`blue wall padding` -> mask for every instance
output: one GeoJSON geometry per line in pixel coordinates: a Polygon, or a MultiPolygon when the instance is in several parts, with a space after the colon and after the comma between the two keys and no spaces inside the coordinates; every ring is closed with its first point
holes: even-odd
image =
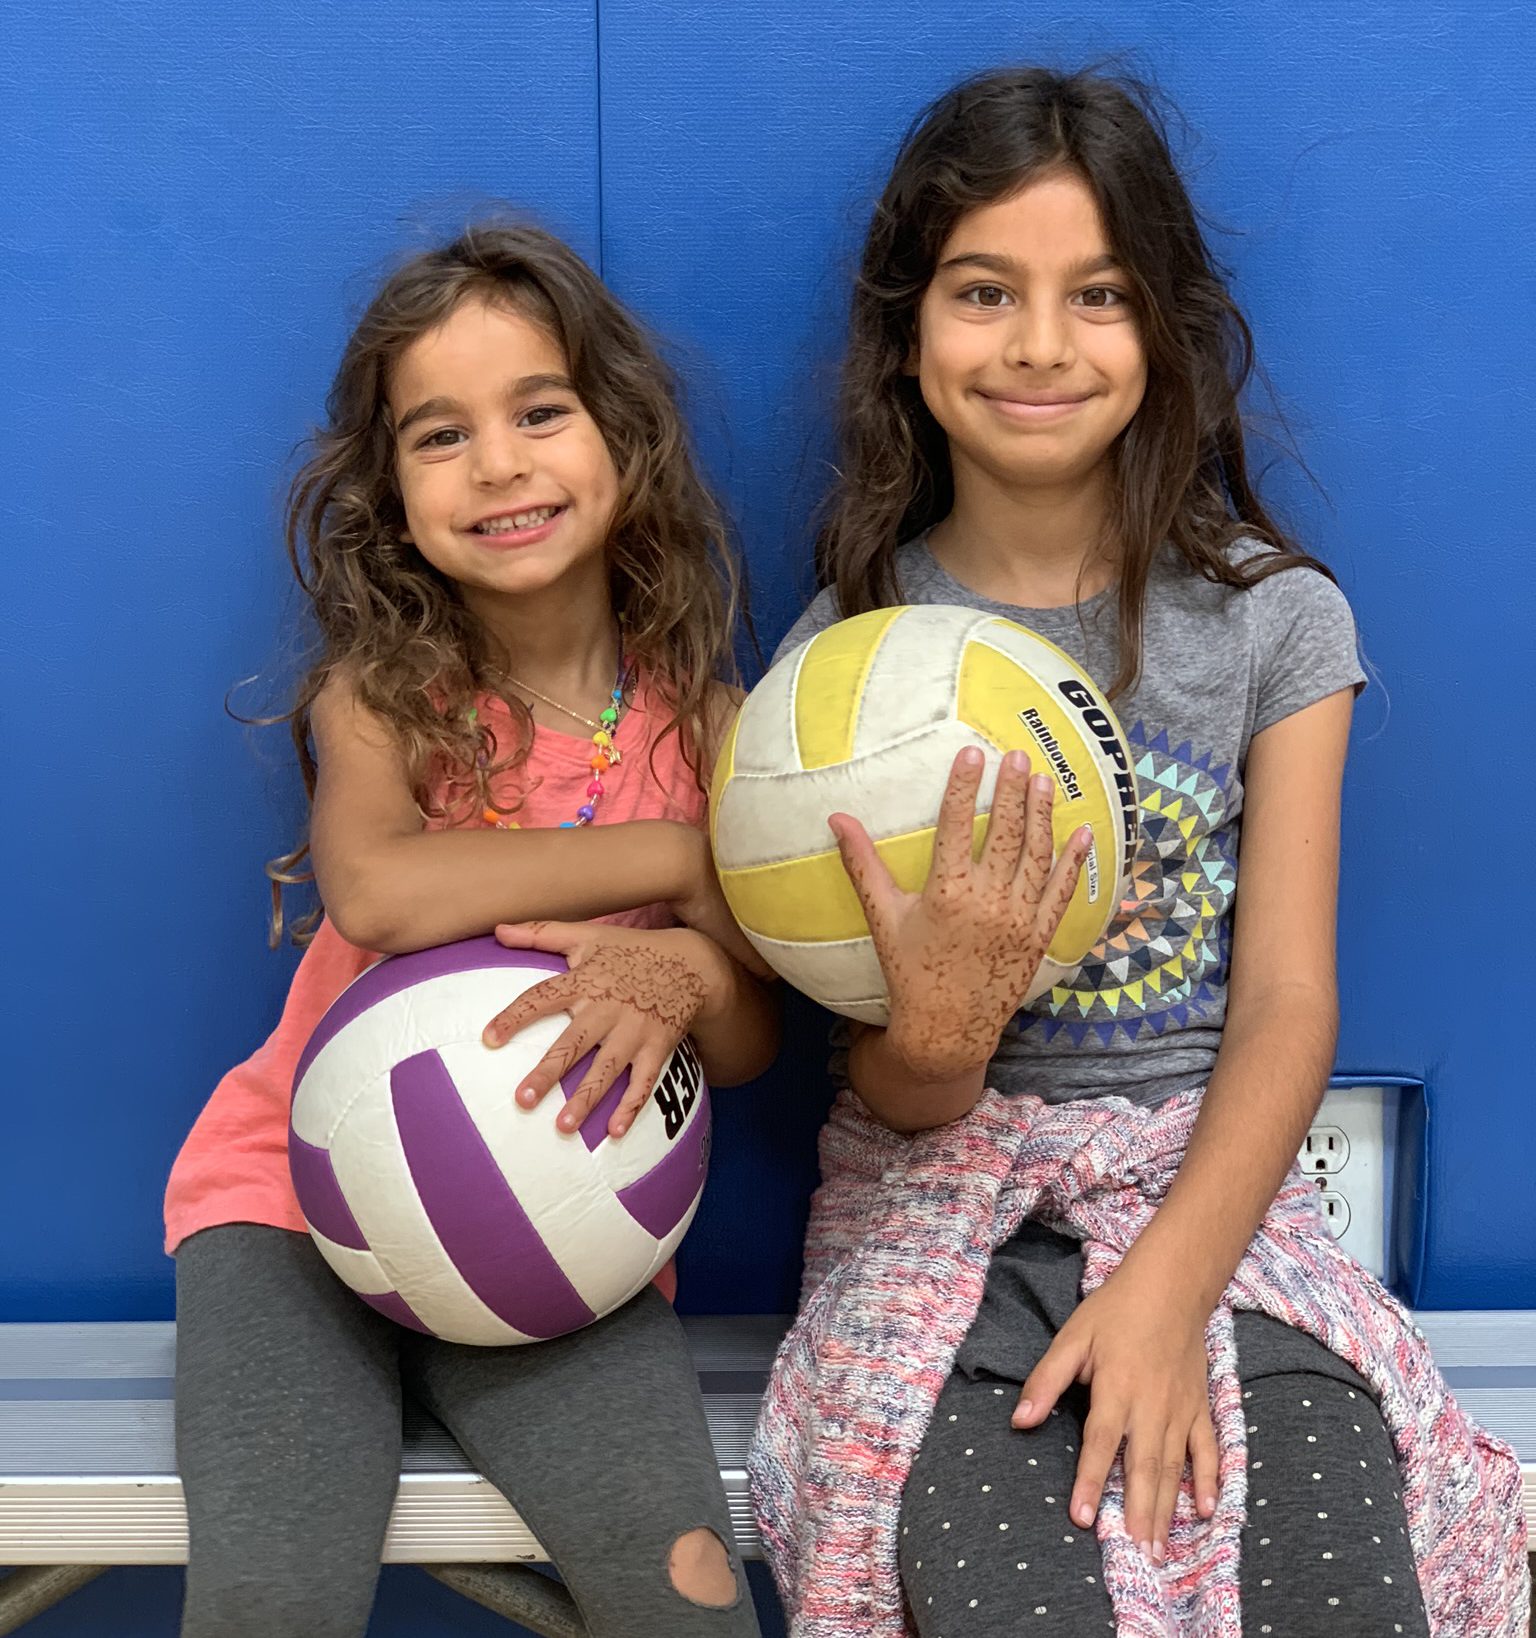
{"type": "MultiPolygon", "coordinates": [[[[216,1078],[269,1028],[292,962],[264,950],[262,861],[288,843],[302,814],[281,733],[250,737],[222,714],[228,685],[278,665],[292,609],[275,526],[293,444],[318,411],[348,320],[385,257],[448,230],[493,197],[527,206],[600,262],[616,288],[679,345],[705,450],[743,525],[766,644],[783,632],[809,589],[807,512],[820,493],[846,276],[872,194],[910,114],[959,73],[1012,57],[1072,61],[1128,47],[1182,104],[1201,139],[1186,148],[1197,198],[1213,218],[1282,401],[1329,502],[1282,471],[1276,493],[1350,590],[1381,682],[1361,706],[1347,797],[1341,1067],[1422,1077],[1429,1088],[1428,1217],[1416,1298],[1432,1307],[1531,1304],[1536,1243],[1523,911],[1529,811],[1529,372],[1536,322],[1517,256],[1534,231],[1530,20],[1468,4],[1407,5],[1337,16],[1276,4],[1213,8],[1130,0],[1091,9],[970,4],[725,7],[656,0],[466,2],[445,11],[402,4],[89,8],[18,0],[0,52],[8,167],[0,273],[6,464],[3,509],[11,614],[4,651],[12,1025],[0,1166],[0,1318],[145,1317],[170,1313],[170,1269],[159,1253],[159,1192],[173,1152],[216,1078]]],[[[717,1186],[683,1257],[693,1307],[781,1307],[792,1300],[813,1133],[826,1097],[820,1016],[797,1007],[785,1063],[755,1089],[721,1099],[717,1186]]]]}

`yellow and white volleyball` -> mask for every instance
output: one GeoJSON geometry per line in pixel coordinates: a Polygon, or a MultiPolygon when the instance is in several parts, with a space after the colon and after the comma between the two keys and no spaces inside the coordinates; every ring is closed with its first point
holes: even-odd
{"type": "Polygon", "coordinates": [[[866,920],[827,823],[830,813],[845,812],[862,822],[899,887],[919,892],[928,878],[940,801],[955,757],[968,744],[981,747],[988,759],[977,806],[976,846],[980,847],[1002,756],[1018,748],[1056,781],[1053,827],[1057,851],[1082,824],[1091,827],[1093,841],[1076,889],[1026,1001],[1066,981],[1104,935],[1127,890],[1138,837],[1135,768],[1123,733],[1105,697],[1066,653],[1020,624],[962,607],[926,605],[877,610],[836,624],[779,660],[744,702],[717,764],[711,799],[712,841],[724,895],[749,940],[779,975],[822,1004],[853,1019],[880,1025],[888,1019],[887,991],[866,920]]]}

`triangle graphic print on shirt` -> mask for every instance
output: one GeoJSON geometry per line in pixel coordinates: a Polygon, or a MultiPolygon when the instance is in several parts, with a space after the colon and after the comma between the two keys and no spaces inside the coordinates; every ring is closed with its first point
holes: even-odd
{"type": "Polygon", "coordinates": [[[1159,1034],[1204,1016],[1208,1004],[1225,989],[1230,949],[1229,907],[1237,884],[1233,828],[1226,824],[1229,765],[1212,766],[1210,753],[1198,756],[1188,741],[1171,747],[1166,731],[1149,736],[1145,723],[1137,722],[1127,733],[1138,777],[1141,835],[1128,894],[1109,933],[1065,984],[1054,987],[1017,1016],[1012,1027],[1022,1036],[1038,1032],[1055,1045],[1111,1044],[1118,1037],[1135,1040],[1148,1031],[1159,1034]]]}

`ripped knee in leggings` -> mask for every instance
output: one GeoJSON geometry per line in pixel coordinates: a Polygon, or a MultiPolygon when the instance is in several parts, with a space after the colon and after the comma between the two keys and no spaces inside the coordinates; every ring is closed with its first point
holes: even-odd
{"type": "Polygon", "coordinates": [[[673,1588],[691,1603],[703,1607],[724,1609],[734,1607],[740,1595],[732,1557],[715,1530],[701,1526],[683,1534],[673,1542],[668,1559],[668,1573],[673,1588]]]}

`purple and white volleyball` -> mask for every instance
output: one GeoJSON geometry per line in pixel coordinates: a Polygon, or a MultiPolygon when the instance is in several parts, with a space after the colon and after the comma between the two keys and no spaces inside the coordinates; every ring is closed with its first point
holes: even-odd
{"type": "Polygon", "coordinates": [[[697,1055],[686,1040],[673,1054],[651,1095],[622,1140],[608,1136],[607,1123],[629,1081],[626,1073],[573,1134],[557,1130],[555,1100],[572,1095],[592,1060],[581,1060],[535,1110],[516,1103],[515,1087],[564,1030],[567,1014],[541,1019],[496,1051],[481,1044],[484,1025],[525,990],[567,967],[561,956],[505,949],[490,937],[381,960],[350,985],[322,1018],[297,1067],[289,1138],[290,1164],[296,1194],[316,1244],[335,1273],[373,1307],[404,1325],[459,1343],[514,1345],[569,1333],[619,1307],[660,1272],[688,1230],[702,1192],[709,1154],[709,1102],[697,1055]]]}

